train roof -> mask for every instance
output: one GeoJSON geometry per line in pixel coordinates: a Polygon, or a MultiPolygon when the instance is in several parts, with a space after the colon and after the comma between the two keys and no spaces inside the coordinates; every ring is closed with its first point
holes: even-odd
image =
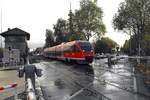
{"type": "Polygon", "coordinates": [[[89,41],[81,40],[77,41],[78,42],[86,42],[91,43],[89,41]]]}
{"type": "Polygon", "coordinates": [[[57,48],[59,48],[63,45],[69,45],[70,46],[75,44],[76,43],[91,43],[89,41],[81,40],[77,40],[75,41],[65,42],[55,46],[46,48],[45,50],[44,48],[44,51],[51,50],[57,48]]]}
{"type": "Polygon", "coordinates": [[[73,41],[65,43],[63,44],[72,45],[79,42],[80,43],[86,43],[84,42],[88,43],[87,42],[89,43],[89,41],[81,40],[76,40],[78,41],[73,41]]]}

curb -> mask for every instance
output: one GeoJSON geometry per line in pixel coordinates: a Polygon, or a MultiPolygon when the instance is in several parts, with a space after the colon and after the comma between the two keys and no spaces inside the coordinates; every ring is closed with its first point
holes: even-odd
{"type": "Polygon", "coordinates": [[[0,68],[0,71],[11,70],[17,70],[22,66],[13,66],[9,67],[5,67],[3,68],[4,67],[0,68]]]}

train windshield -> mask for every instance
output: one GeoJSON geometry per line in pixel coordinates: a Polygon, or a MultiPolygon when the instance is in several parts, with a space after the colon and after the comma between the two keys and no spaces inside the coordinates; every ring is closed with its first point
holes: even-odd
{"type": "Polygon", "coordinates": [[[92,47],[90,43],[88,42],[80,42],[80,46],[83,50],[87,51],[91,51],[92,49],[92,47]]]}

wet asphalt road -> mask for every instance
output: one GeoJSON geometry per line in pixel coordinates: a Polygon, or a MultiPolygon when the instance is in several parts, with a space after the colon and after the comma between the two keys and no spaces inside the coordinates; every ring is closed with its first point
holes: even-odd
{"type": "Polygon", "coordinates": [[[135,91],[139,91],[138,90],[136,86],[137,83],[135,77],[133,77],[134,75],[134,71],[132,63],[128,63],[130,62],[126,59],[123,59],[119,61],[116,65],[112,65],[111,67],[107,66],[106,61],[107,63],[107,59],[99,59],[101,60],[96,60],[90,65],[80,65],[72,63],[67,63],[59,61],[52,60],[46,61],[40,61],[42,62],[36,64],[37,67],[42,69],[43,71],[43,76],[39,78],[39,80],[44,96],[45,100],[150,100],[150,98],[147,96],[142,95],[142,93],[138,94],[135,93],[135,91]]]}

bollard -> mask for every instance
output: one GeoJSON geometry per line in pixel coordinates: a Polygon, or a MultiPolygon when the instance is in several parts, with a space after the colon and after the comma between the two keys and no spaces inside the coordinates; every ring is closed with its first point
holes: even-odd
{"type": "Polygon", "coordinates": [[[108,65],[110,68],[111,64],[111,57],[112,56],[108,55],[108,65]]]}

